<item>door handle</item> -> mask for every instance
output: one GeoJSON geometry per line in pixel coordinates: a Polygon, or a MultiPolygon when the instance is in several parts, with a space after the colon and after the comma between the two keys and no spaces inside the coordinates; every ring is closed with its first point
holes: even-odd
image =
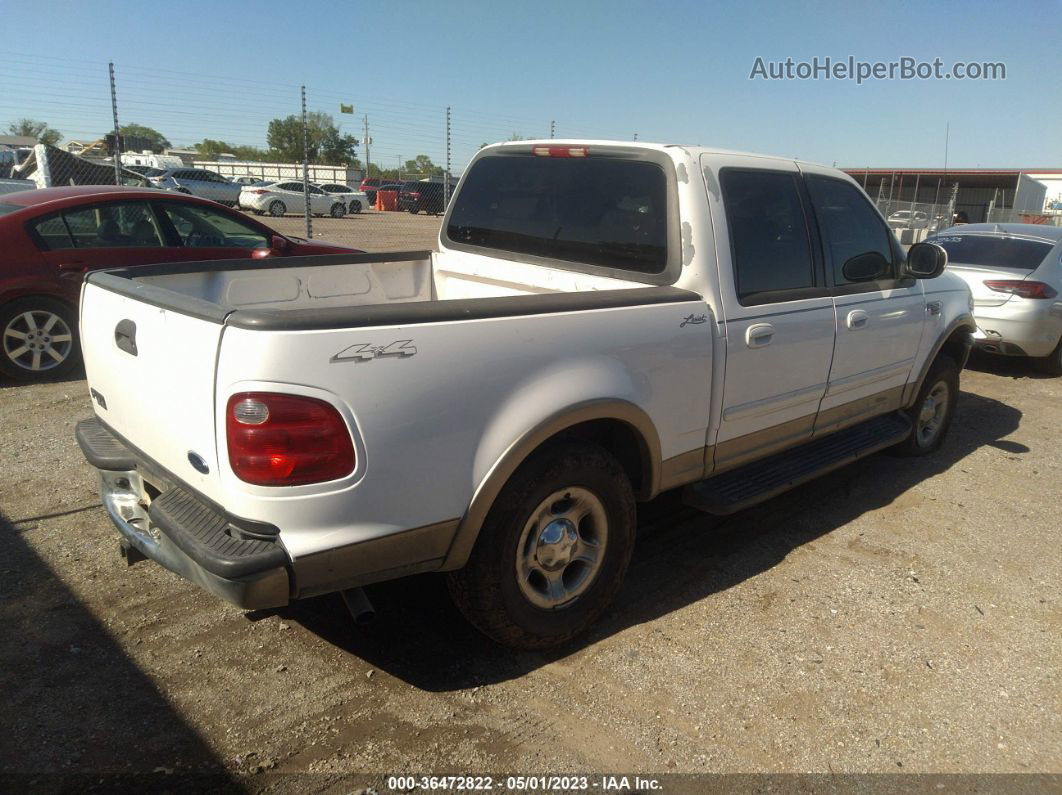
{"type": "Polygon", "coordinates": [[[116,346],[121,350],[133,356],[138,356],[138,351],[136,341],[136,323],[128,319],[123,319],[116,325],[114,333],[116,346]]]}
{"type": "Polygon", "coordinates": [[[864,310],[854,310],[849,313],[846,318],[847,327],[852,330],[857,330],[867,327],[869,320],[869,316],[864,310]]]}
{"type": "Polygon", "coordinates": [[[87,269],[87,265],[81,261],[73,261],[69,262],[63,262],[58,264],[57,266],[60,271],[71,272],[85,272],[87,269]]]}
{"type": "Polygon", "coordinates": [[[745,337],[747,346],[751,348],[763,347],[769,344],[773,338],[774,330],[772,325],[768,324],[755,324],[747,328],[745,337]]]}

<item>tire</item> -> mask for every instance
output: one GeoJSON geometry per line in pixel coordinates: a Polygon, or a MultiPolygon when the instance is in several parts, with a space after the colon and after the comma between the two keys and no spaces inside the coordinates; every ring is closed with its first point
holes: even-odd
{"type": "Polygon", "coordinates": [[[331,217],[336,218],[343,218],[346,214],[346,209],[344,205],[340,203],[332,205],[330,212],[331,217]]]}
{"type": "Polygon", "coordinates": [[[455,605],[476,628],[500,644],[523,649],[545,649],[562,644],[584,631],[611,603],[628,568],[634,544],[636,508],[630,482],[616,459],[601,447],[583,442],[562,442],[542,448],[517,470],[496,498],[465,568],[447,575],[448,587],[455,605]]]}
{"type": "Polygon", "coordinates": [[[0,308],[0,371],[16,380],[27,382],[50,380],[66,376],[78,366],[81,361],[76,309],[61,301],[43,296],[18,299],[0,308]]]}
{"type": "Polygon", "coordinates": [[[941,354],[932,364],[912,407],[905,412],[912,422],[912,430],[907,439],[889,450],[892,455],[911,457],[930,454],[940,447],[950,427],[959,393],[959,366],[951,357],[941,354]]]}
{"type": "Polygon", "coordinates": [[[273,200],[268,206],[268,212],[271,217],[280,217],[286,214],[287,209],[285,203],[279,200],[273,200]]]}
{"type": "Polygon", "coordinates": [[[348,209],[350,213],[355,214],[360,214],[362,211],[362,206],[360,201],[354,199],[351,203],[348,209]]]}
{"type": "Polygon", "coordinates": [[[1060,340],[1054,351],[1046,357],[1042,357],[1036,360],[1036,364],[1041,371],[1052,376],[1062,376],[1062,340],[1060,340]]]}
{"type": "Polygon", "coordinates": [[[414,215],[418,214],[419,210],[418,209],[414,207],[410,207],[409,209],[409,213],[414,215]]]}

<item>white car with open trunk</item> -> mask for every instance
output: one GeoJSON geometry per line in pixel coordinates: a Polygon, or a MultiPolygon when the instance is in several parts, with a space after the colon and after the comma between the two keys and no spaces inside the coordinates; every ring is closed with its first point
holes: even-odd
{"type": "Polygon", "coordinates": [[[130,553],[142,554],[240,606],[261,609],[337,590],[364,607],[363,585],[419,572],[445,571],[456,603],[476,626],[502,643],[542,649],[583,631],[615,595],[632,555],[637,502],[682,486],[685,502],[711,513],[729,514],[862,456],[887,448],[912,456],[934,451],[948,430],[973,330],[968,287],[946,272],[944,250],[920,243],[904,254],[887,224],[855,182],[838,170],[782,158],[657,144],[554,140],[493,145],[477,153],[446,212],[437,251],[151,266],[90,274],[81,303],[84,358],[96,415],[76,429],[82,450],[101,475],[103,502],[130,553]]]}

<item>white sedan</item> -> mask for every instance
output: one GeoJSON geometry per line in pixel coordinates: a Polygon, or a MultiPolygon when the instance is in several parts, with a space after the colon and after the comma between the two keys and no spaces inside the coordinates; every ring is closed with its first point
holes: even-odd
{"type": "MultiPolygon", "coordinates": [[[[240,193],[239,202],[240,208],[252,211],[259,215],[268,214],[275,217],[291,214],[302,215],[305,211],[305,199],[302,182],[285,181],[253,186],[245,186],[240,193]]],[[[346,214],[346,206],[342,200],[313,185],[309,185],[310,212],[314,215],[330,215],[337,218],[342,217],[346,214]]]]}
{"type": "Polygon", "coordinates": [[[350,187],[340,183],[324,183],[317,186],[325,192],[343,201],[347,209],[347,213],[357,214],[370,207],[369,201],[365,192],[350,187]]]}

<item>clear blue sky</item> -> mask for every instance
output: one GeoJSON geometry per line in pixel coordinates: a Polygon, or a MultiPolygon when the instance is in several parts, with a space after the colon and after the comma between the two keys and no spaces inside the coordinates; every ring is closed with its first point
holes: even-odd
{"type": "Polygon", "coordinates": [[[365,3],[263,0],[253,3],[202,2],[136,4],[58,0],[43,10],[30,3],[6,3],[0,61],[6,79],[0,97],[0,127],[22,115],[47,120],[69,139],[94,139],[111,125],[105,62],[116,62],[120,119],[154,126],[179,145],[209,138],[262,145],[268,119],[298,111],[298,85],[307,84],[310,110],[326,110],[359,138],[366,113],[375,139],[371,159],[390,165],[423,152],[439,162],[444,156],[444,108],[453,105],[455,172],[483,142],[547,134],[554,119],[558,136],[610,137],[710,145],[785,155],[848,166],[941,166],[944,158],[945,124],[950,121],[949,166],[1062,167],[1062,0],[1020,6],[995,2],[925,3],[894,2],[743,3],[721,8],[707,2],[483,2],[365,3]],[[770,81],[748,79],[757,55],[770,60],[849,57],[869,61],[914,57],[920,60],[1005,61],[1008,79],[1001,81],[770,81]],[[340,101],[355,104],[356,116],[338,115],[340,101]],[[48,36],[34,33],[46,18],[48,36]]]}

